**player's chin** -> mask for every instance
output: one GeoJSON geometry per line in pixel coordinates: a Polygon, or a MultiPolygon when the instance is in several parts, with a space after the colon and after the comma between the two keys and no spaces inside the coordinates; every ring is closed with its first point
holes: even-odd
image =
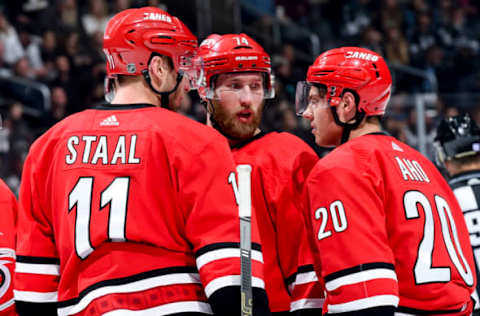
{"type": "Polygon", "coordinates": [[[326,146],[326,142],[324,138],[319,135],[315,129],[313,131],[312,129],[312,134],[313,134],[315,139],[315,143],[319,146],[323,146],[322,147],[326,146]]]}
{"type": "Polygon", "coordinates": [[[250,138],[254,136],[256,128],[257,127],[253,124],[249,124],[237,123],[239,124],[234,124],[233,129],[232,127],[231,133],[235,138],[245,140],[250,138]]]}

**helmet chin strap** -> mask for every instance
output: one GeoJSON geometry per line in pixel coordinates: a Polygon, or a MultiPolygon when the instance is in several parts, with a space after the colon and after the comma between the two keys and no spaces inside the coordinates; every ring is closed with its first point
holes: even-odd
{"type": "Polygon", "coordinates": [[[351,131],[357,128],[358,127],[365,116],[365,112],[357,110],[354,117],[356,120],[355,122],[350,124],[340,121],[340,120],[336,111],[336,107],[334,106],[330,106],[334,119],[336,124],[342,127],[343,127],[341,142],[341,144],[343,144],[348,141],[351,131]]]}
{"type": "Polygon", "coordinates": [[[175,87],[171,90],[169,91],[161,92],[154,88],[151,82],[151,78],[149,74],[148,69],[146,69],[142,71],[143,76],[152,91],[161,96],[161,107],[168,109],[170,109],[169,106],[169,95],[177,90],[178,87],[183,78],[183,71],[179,70],[177,73],[177,78],[175,87]]]}

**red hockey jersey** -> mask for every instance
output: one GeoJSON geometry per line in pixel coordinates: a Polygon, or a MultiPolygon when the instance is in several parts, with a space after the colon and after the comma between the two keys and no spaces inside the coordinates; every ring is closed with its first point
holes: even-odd
{"type": "MultiPolygon", "coordinates": [[[[198,312],[210,314],[216,310],[212,297],[222,297],[221,305],[230,302],[231,287],[240,285],[240,262],[238,210],[232,186],[228,181],[234,169],[234,162],[225,139],[214,130],[171,111],[147,105],[129,105],[105,106],[72,115],[55,126],[34,143],[26,160],[21,187],[17,250],[19,266],[16,271],[15,299],[24,302],[58,302],[58,315],[83,315],[118,314],[125,310],[141,311],[143,315],[166,315],[176,313],[198,312]],[[223,289],[227,295],[219,296],[223,289]]],[[[262,261],[254,260],[252,266],[253,288],[264,288],[262,261]]],[[[258,231],[252,228],[252,239],[257,258],[261,257],[258,231]]]]}
{"type": "Polygon", "coordinates": [[[466,316],[471,307],[470,296],[476,284],[474,265],[469,236],[461,210],[449,186],[431,162],[421,154],[390,136],[377,133],[359,137],[345,143],[323,158],[314,168],[308,178],[305,192],[307,219],[310,223],[312,241],[318,250],[316,264],[317,273],[324,277],[327,296],[324,308],[330,313],[352,312],[379,306],[398,306],[397,311],[406,314],[422,314],[453,313],[466,316]]]}
{"type": "Polygon", "coordinates": [[[306,237],[306,232],[302,213],[298,207],[297,201],[301,195],[304,183],[308,174],[319,158],[308,145],[292,134],[271,132],[267,134],[261,133],[246,143],[242,143],[232,148],[236,164],[250,164],[252,168],[252,203],[255,207],[263,249],[266,287],[270,307],[272,312],[293,311],[316,308],[321,309],[323,304],[323,291],[313,269],[313,258],[306,237]]]}
{"type": "Polygon", "coordinates": [[[0,250],[0,315],[5,316],[11,316],[16,315],[13,294],[13,282],[15,262],[15,244],[16,236],[15,231],[17,211],[17,205],[15,197],[5,183],[1,179],[0,182],[0,250]]]}

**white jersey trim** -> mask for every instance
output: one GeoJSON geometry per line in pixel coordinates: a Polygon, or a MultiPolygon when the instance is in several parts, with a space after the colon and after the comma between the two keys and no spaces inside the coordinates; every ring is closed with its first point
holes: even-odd
{"type": "Polygon", "coordinates": [[[290,312],[292,312],[303,309],[322,309],[324,303],[324,299],[323,298],[319,298],[313,299],[315,298],[310,298],[308,299],[301,299],[290,303],[290,312]]]}
{"type": "Polygon", "coordinates": [[[473,290],[475,291],[471,294],[471,297],[475,300],[474,311],[479,311],[480,309],[480,302],[479,302],[480,300],[477,290],[473,290]]]}
{"type": "Polygon", "coordinates": [[[15,268],[15,272],[20,273],[37,274],[48,275],[52,275],[59,276],[60,274],[60,266],[56,264],[36,264],[17,262],[15,268]]]}
{"type": "Polygon", "coordinates": [[[16,258],[15,251],[14,249],[8,248],[0,248],[0,258],[11,258],[15,259],[16,258]]]}
{"type": "MultiPolygon", "coordinates": [[[[198,257],[197,257],[196,261],[197,267],[199,270],[205,265],[216,260],[219,260],[229,258],[240,258],[240,248],[228,248],[226,249],[219,249],[208,252],[198,257]]],[[[261,251],[255,250],[251,250],[251,256],[252,260],[255,260],[263,263],[263,256],[261,251]]]]}
{"type": "MultiPolygon", "coordinates": [[[[214,279],[208,283],[205,287],[205,293],[208,298],[216,291],[224,287],[233,286],[240,286],[241,282],[239,275],[231,275],[229,276],[225,276],[214,279]]],[[[252,287],[262,288],[263,289],[265,288],[265,284],[263,280],[259,278],[252,276],[252,287]]]]}
{"type": "Polygon", "coordinates": [[[325,284],[327,291],[332,291],[342,286],[344,286],[376,279],[390,279],[397,280],[396,274],[394,270],[386,269],[372,269],[351,274],[334,279],[330,281],[325,284]]]}
{"type": "Polygon", "coordinates": [[[42,292],[26,291],[14,290],[14,296],[15,300],[28,302],[41,303],[52,303],[52,302],[56,303],[58,300],[58,292],[42,292]]]}
{"type": "Polygon", "coordinates": [[[207,314],[213,315],[210,305],[207,303],[195,301],[189,301],[185,302],[178,302],[166,304],[147,309],[141,310],[133,310],[121,309],[108,312],[102,315],[105,316],[156,316],[167,315],[176,313],[195,312],[199,312],[207,314]]]}
{"type": "Polygon", "coordinates": [[[0,304],[0,311],[2,311],[8,308],[13,305],[14,305],[15,301],[14,302],[14,298],[11,299],[6,302],[2,304],[0,304]]]}
{"type": "Polygon", "coordinates": [[[338,313],[351,312],[369,308],[380,306],[391,306],[398,307],[399,297],[394,295],[377,295],[379,296],[374,296],[352,301],[346,303],[334,304],[328,304],[327,309],[328,307],[328,313],[338,313]]]}
{"type": "Polygon", "coordinates": [[[310,283],[315,282],[319,281],[318,280],[316,273],[314,271],[310,271],[308,272],[298,273],[296,276],[295,281],[288,285],[289,292],[293,294],[294,287],[297,285],[310,283]]]}
{"type": "Polygon", "coordinates": [[[200,284],[200,278],[198,273],[175,273],[171,274],[158,276],[129,283],[120,285],[109,285],[93,290],[83,297],[77,304],[65,307],[58,308],[58,316],[64,316],[78,313],[85,309],[92,301],[103,296],[111,294],[124,293],[139,292],[161,286],[176,284],[184,284],[195,283],[200,284]]]}

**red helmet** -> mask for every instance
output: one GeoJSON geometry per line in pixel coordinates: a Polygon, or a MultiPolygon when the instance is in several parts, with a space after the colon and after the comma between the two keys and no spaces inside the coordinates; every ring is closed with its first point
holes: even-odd
{"type": "Polygon", "coordinates": [[[222,73],[241,72],[261,72],[265,74],[265,93],[264,98],[274,98],[274,93],[273,76],[271,72],[271,64],[270,57],[259,44],[247,35],[243,34],[228,34],[224,35],[212,34],[202,42],[198,50],[197,55],[203,64],[203,75],[204,77],[203,84],[206,88],[206,97],[209,98],[213,95],[212,78],[217,75],[222,73]]]}
{"type": "Polygon", "coordinates": [[[196,37],[190,31],[179,19],[160,9],[153,7],[145,7],[137,9],[127,9],[117,14],[109,21],[104,34],[103,50],[107,60],[107,77],[118,75],[139,75],[148,67],[148,63],[152,53],[157,53],[171,58],[176,71],[180,69],[188,71],[191,66],[193,57],[198,44],[196,37]]]}
{"type": "Polygon", "coordinates": [[[359,102],[358,109],[364,112],[368,116],[383,115],[390,97],[392,81],[390,72],[386,63],[382,57],[373,51],[364,48],[354,47],[341,47],[343,48],[332,49],[321,54],[309,68],[307,74],[307,82],[299,82],[297,86],[297,113],[301,114],[307,107],[308,93],[308,86],[315,82],[326,86],[328,103],[332,106],[336,106],[340,103],[342,92],[346,89],[354,90],[359,95],[359,102]]]}

